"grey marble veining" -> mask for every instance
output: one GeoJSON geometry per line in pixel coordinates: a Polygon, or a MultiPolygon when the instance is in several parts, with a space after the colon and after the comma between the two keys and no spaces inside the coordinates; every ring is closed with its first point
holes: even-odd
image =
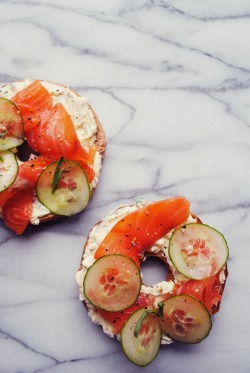
{"type": "Polygon", "coordinates": [[[223,232],[230,246],[229,276],[220,311],[214,318],[213,328],[208,338],[198,345],[191,346],[178,344],[162,347],[157,358],[150,366],[143,368],[143,372],[198,373],[216,371],[245,373],[250,371],[250,349],[249,345],[250,317],[249,243],[250,239],[250,173],[249,169],[250,149],[250,50],[249,45],[250,23],[250,1],[214,1],[181,0],[97,1],[22,0],[18,1],[0,1],[0,84],[28,77],[50,80],[70,86],[89,99],[102,122],[107,136],[108,145],[99,186],[86,210],[76,216],[36,227],[29,227],[24,235],[17,237],[0,222],[0,373],[34,372],[59,373],[84,372],[138,372],[142,369],[133,365],[123,355],[119,342],[104,335],[101,329],[92,324],[79,300],[74,277],[79,265],[84,242],[92,226],[112,209],[123,203],[132,203],[139,198],[154,200],[181,194],[191,201],[192,211],[200,216],[202,220],[223,232]]]}

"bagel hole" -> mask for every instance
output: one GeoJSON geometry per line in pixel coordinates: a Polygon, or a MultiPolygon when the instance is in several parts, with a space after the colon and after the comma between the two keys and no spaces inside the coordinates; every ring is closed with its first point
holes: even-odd
{"type": "Polygon", "coordinates": [[[143,283],[147,286],[151,286],[158,283],[162,281],[165,281],[167,277],[169,272],[168,265],[161,259],[157,257],[153,256],[149,256],[144,262],[142,262],[140,267],[142,275],[142,279],[143,283]]]}
{"type": "Polygon", "coordinates": [[[25,142],[18,147],[18,156],[21,161],[24,162],[29,160],[31,155],[33,155],[37,156],[36,152],[30,148],[26,140],[25,142]]]}

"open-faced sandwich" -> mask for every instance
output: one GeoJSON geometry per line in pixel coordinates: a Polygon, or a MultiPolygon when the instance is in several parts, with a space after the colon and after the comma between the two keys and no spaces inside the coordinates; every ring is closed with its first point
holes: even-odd
{"type": "Polygon", "coordinates": [[[104,132],[100,122],[86,98],[82,97],[70,89],[58,84],[42,80],[24,80],[5,85],[0,88],[0,214],[7,226],[18,234],[22,234],[28,224],[36,224],[54,219],[60,216],[70,216],[82,211],[87,205],[92,194],[98,183],[106,146],[106,141],[104,132]]]}
{"type": "Polygon", "coordinates": [[[84,304],[92,321],[102,327],[105,333],[120,340],[125,354],[130,361],[139,366],[148,365],[157,355],[161,344],[168,344],[174,341],[186,343],[199,343],[210,334],[213,316],[219,309],[227,277],[228,246],[224,236],[215,229],[205,224],[190,211],[190,204],[183,196],[154,202],[148,203],[142,201],[130,206],[122,206],[110,213],[93,227],[87,239],[76,278],[81,300],[84,304]],[[168,269],[168,275],[166,279],[152,286],[144,284],[139,264],[151,256],[156,256],[163,261],[168,269]]]}

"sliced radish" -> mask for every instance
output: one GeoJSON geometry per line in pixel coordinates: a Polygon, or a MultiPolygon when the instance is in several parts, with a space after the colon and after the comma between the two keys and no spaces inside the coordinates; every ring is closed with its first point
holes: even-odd
{"type": "Polygon", "coordinates": [[[202,280],[214,275],[220,270],[227,261],[229,252],[226,240],[222,234],[215,229],[207,225],[199,223],[191,223],[184,226],[177,228],[173,233],[171,237],[168,250],[170,258],[177,270],[185,276],[191,279],[202,280]]]}

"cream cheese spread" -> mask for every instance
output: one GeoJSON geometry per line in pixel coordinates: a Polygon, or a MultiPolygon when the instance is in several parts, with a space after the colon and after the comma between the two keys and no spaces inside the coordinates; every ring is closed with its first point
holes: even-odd
{"type": "MultiPolygon", "coordinates": [[[[112,330],[114,328],[110,324],[95,311],[95,307],[86,300],[83,291],[83,281],[88,268],[95,262],[94,254],[97,249],[107,234],[118,221],[128,214],[145,205],[145,201],[142,200],[131,206],[123,206],[111,212],[102,220],[98,224],[94,226],[90,232],[82,259],[82,269],[77,272],[76,277],[76,282],[79,288],[79,299],[87,304],[88,314],[92,321],[97,324],[102,326],[104,332],[110,336],[115,336],[112,330]]],[[[162,252],[167,259],[170,268],[174,273],[176,282],[188,281],[185,277],[176,271],[176,270],[169,258],[168,251],[168,246],[169,240],[173,232],[171,231],[156,242],[149,250],[152,253],[162,252]]],[[[141,292],[156,296],[155,305],[156,309],[159,299],[157,297],[170,292],[174,286],[174,281],[162,281],[152,286],[148,286],[142,285],[141,292]]],[[[168,344],[174,342],[167,336],[163,334],[161,344],[168,344]]],[[[197,221],[190,215],[185,224],[197,221]]],[[[115,335],[119,339],[119,335],[115,335]]]]}
{"type": "MultiPolygon", "coordinates": [[[[83,148],[87,149],[87,145],[90,141],[91,145],[96,141],[97,125],[88,101],[85,97],[79,96],[68,88],[52,82],[44,81],[40,81],[50,93],[54,104],[61,103],[71,117],[79,140],[83,148]]],[[[28,86],[33,80],[27,79],[25,80],[11,83],[5,86],[0,89],[0,96],[5,98],[10,99],[19,91],[28,86]]],[[[39,218],[50,214],[50,211],[38,201],[38,199],[34,196],[32,217],[31,218],[31,223],[37,225],[39,224],[39,218]]],[[[101,154],[97,151],[95,157],[93,165],[91,165],[95,172],[95,176],[90,186],[91,189],[95,188],[99,180],[102,161],[101,154]]],[[[0,209],[0,215],[1,213],[1,207],[0,209]]]]}

